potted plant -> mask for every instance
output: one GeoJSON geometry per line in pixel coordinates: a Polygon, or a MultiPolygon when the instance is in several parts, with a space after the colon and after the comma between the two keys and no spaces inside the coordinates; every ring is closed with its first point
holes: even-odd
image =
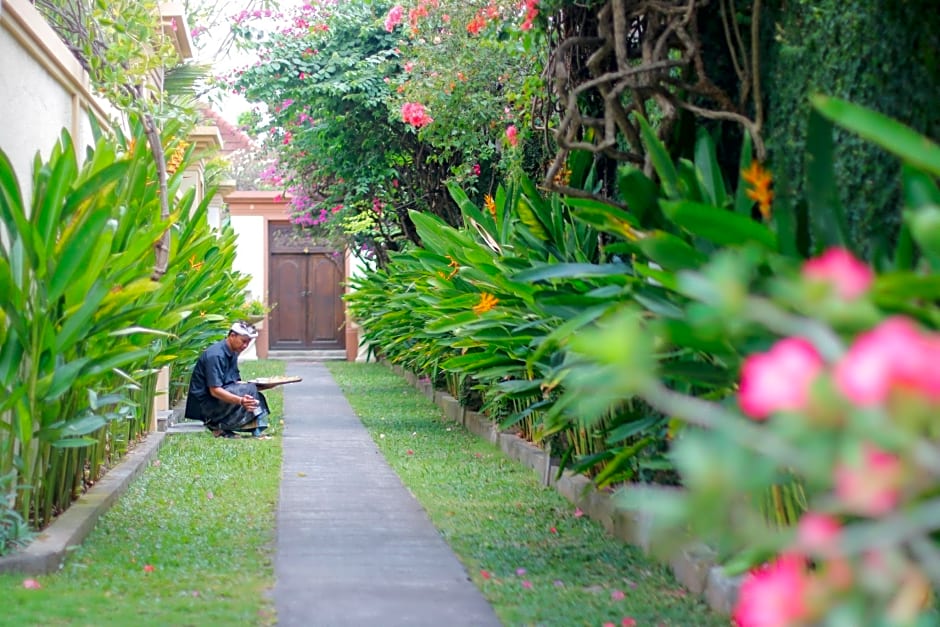
{"type": "Polygon", "coordinates": [[[260,298],[254,298],[248,293],[245,301],[241,308],[238,310],[240,318],[245,320],[255,325],[260,325],[268,313],[273,310],[274,306],[268,307],[260,298]]]}

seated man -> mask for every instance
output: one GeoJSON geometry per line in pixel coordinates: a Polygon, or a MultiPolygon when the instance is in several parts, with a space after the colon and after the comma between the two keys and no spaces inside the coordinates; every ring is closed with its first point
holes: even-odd
{"type": "Polygon", "coordinates": [[[246,349],[258,334],[254,327],[246,322],[234,322],[225,338],[209,346],[199,357],[191,375],[185,411],[185,417],[203,421],[216,437],[237,437],[236,431],[250,431],[254,437],[260,437],[267,426],[268,404],[255,383],[242,382],[238,366],[238,355],[246,349]]]}

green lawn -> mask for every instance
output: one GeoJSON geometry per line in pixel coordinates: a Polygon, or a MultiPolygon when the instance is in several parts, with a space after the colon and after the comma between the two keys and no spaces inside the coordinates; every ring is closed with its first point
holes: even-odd
{"type": "Polygon", "coordinates": [[[728,625],[729,620],[711,612],[704,604],[686,593],[663,567],[642,555],[638,550],[610,537],[599,524],[576,514],[575,507],[551,488],[541,487],[533,471],[505,457],[498,449],[458,426],[442,421],[439,408],[383,365],[331,362],[328,367],[397,474],[422,504],[506,626],[601,626],[608,622],[618,626],[632,624],[689,626],[728,625]]]}
{"type": "MultiPolygon", "coordinates": [[[[426,510],[507,626],[632,625],[703,626],[729,624],[682,590],[664,568],[606,534],[598,524],[576,514],[573,506],[553,490],[538,485],[534,472],[504,457],[497,449],[455,425],[441,421],[441,410],[383,365],[331,362],[328,366],[386,457],[426,510]]],[[[25,589],[23,575],[0,575],[0,625],[175,626],[273,625],[276,621],[269,593],[274,581],[272,562],[276,503],[281,463],[282,387],[266,392],[273,410],[272,441],[214,439],[207,433],[168,437],[156,461],[145,470],[58,574],[38,577],[41,589],[25,589]]],[[[245,377],[283,374],[283,362],[247,362],[241,367],[245,377]]]]}
{"type": "MultiPolygon", "coordinates": [[[[265,592],[273,586],[272,543],[281,464],[280,437],[265,441],[216,439],[207,433],[169,436],[153,464],[147,468],[56,575],[37,577],[41,589],[25,589],[23,575],[0,575],[0,593],[3,597],[0,625],[32,626],[71,625],[104,626],[270,625],[274,622],[273,606],[265,592]]],[[[283,374],[283,362],[246,362],[240,366],[244,377],[283,374]]],[[[281,390],[265,391],[274,416],[272,432],[277,434],[283,406],[281,390]]]]}

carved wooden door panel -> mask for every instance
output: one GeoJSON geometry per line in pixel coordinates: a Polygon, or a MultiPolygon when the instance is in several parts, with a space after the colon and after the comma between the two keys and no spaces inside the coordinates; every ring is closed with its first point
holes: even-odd
{"type": "Polygon", "coordinates": [[[309,240],[305,240],[289,226],[273,224],[270,252],[269,302],[277,304],[269,316],[269,348],[275,350],[343,349],[345,345],[344,323],[345,319],[342,297],[344,276],[341,256],[309,240]]]}

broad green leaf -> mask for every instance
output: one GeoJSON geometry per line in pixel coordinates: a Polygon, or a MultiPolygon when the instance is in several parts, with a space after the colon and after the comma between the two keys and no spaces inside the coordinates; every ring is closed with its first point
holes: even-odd
{"type": "Polygon", "coordinates": [[[667,217],[680,227],[697,236],[720,245],[741,245],[752,242],[757,243],[770,250],[777,250],[776,237],[772,231],[748,217],[708,205],[686,201],[668,201],[663,200],[660,204],[667,217]]]}
{"type": "Polygon", "coordinates": [[[517,202],[516,209],[521,221],[531,232],[538,240],[546,241],[550,238],[547,230],[537,216],[532,204],[532,202],[528,196],[521,196],[517,202]]]}
{"type": "Polygon", "coordinates": [[[668,198],[673,199],[679,198],[679,175],[664,144],[660,141],[652,127],[642,116],[638,116],[642,139],[656,171],[660,178],[663,191],[668,198]]]}
{"type": "Polygon", "coordinates": [[[806,188],[809,214],[815,252],[819,252],[832,246],[849,247],[843,208],[839,199],[837,184],[833,167],[834,153],[831,123],[816,112],[812,110],[808,126],[806,166],[807,176],[806,188]]]}
{"type": "Polygon", "coordinates": [[[618,190],[621,197],[630,211],[635,215],[640,224],[647,224],[648,215],[657,209],[658,197],[659,190],[655,183],[651,180],[639,169],[629,166],[624,166],[618,169],[618,190]]]}
{"type": "Polygon", "coordinates": [[[738,183],[735,195],[734,208],[736,213],[750,217],[754,201],[747,196],[747,184],[741,177],[741,173],[745,171],[751,166],[753,149],[750,133],[745,132],[744,137],[738,170],[738,183]]]}
{"type": "Polygon", "coordinates": [[[893,119],[871,110],[838,98],[820,95],[810,96],[810,101],[818,112],[833,122],[877,144],[887,151],[936,177],[940,175],[940,146],[921,134],[893,119]]]}
{"type": "Polygon", "coordinates": [[[697,269],[707,263],[708,257],[688,244],[682,239],[664,231],[655,231],[638,241],[636,245],[649,259],[668,271],[675,271],[685,269],[697,269]]]}
{"type": "Polygon", "coordinates": [[[530,269],[514,274],[511,279],[518,282],[531,283],[553,279],[566,279],[590,277],[594,276],[599,277],[615,275],[633,276],[632,268],[625,264],[597,264],[575,263],[559,263],[534,266],[530,269]]]}
{"type": "Polygon", "coordinates": [[[698,136],[695,147],[695,165],[701,175],[700,180],[703,198],[710,204],[724,208],[728,198],[721,170],[717,160],[715,144],[711,136],[704,127],[700,127],[697,132],[698,136]]]}
{"type": "MultiPolygon", "coordinates": [[[[69,238],[64,235],[56,248],[57,262],[54,272],[49,282],[48,297],[51,301],[57,300],[73,280],[75,276],[84,271],[89,271],[85,264],[94,251],[100,235],[110,217],[108,212],[102,208],[90,215],[80,227],[69,238]]],[[[89,278],[97,278],[96,273],[89,278]]]]}

